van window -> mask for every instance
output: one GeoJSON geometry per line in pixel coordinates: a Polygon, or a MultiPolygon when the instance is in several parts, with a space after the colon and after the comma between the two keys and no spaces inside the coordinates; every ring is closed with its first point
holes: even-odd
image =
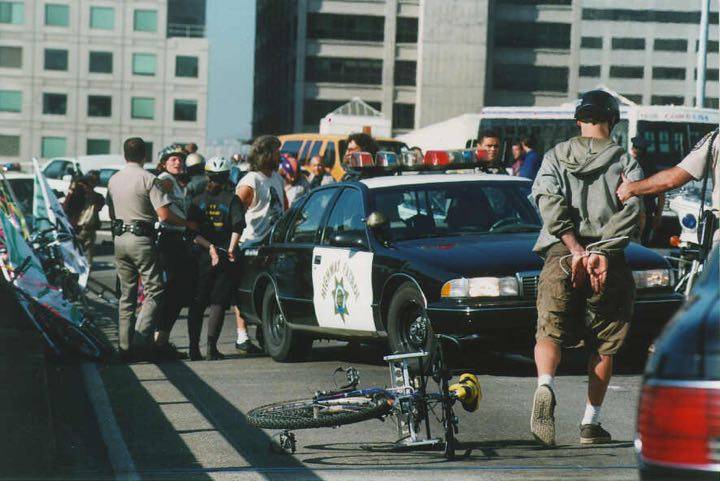
{"type": "Polygon", "coordinates": [[[323,141],[315,141],[313,145],[310,152],[308,159],[308,160],[319,154],[320,148],[322,147],[323,141]]]}
{"type": "Polygon", "coordinates": [[[335,142],[331,140],[327,141],[325,151],[323,157],[323,165],[326,167],[330,167],[334,166],[335,162],[335,142]]]}
{"type": "Polygon", "coordinates": [[[302,141],[298,140],[288,140],[290,141],[285,141],[281,147],[280,152],[289,154],[295,157],[297,157],[299,151],[302,145],[302,141]]]}
{"type": "Polygon", "coordinates": [[[308,158],[308,152],[309,152],[312,141],[308,140],[309,141],[306,141],[300,153],[297,158],[298,162],[303,166],[306,162],[308,158]]]}

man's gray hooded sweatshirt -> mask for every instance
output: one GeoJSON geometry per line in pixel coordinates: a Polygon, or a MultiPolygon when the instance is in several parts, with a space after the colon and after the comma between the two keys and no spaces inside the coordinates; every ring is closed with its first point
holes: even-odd
{"type": "MultiPolygon", "coordinates": [[[[579,237],[591,239],[608,239],[624,236],[634,237],[638,234],[642,200],[635,196],[622,205],[615,194],[623,172],[630,181],[642,180],[643,172],[637,161],[611,140],[585,137],[575,137],[557,145],[545,154],[541,167],[532,187],[532,197],[538,206],[543,222],[543,226],[533,250],[543,256],[552,244],[559,242],[562,234],[571,230],[579,237]]],[[[604,244],[597,249],[609,254],[623,250],[630,240],[625,239],[604,244]]]]}

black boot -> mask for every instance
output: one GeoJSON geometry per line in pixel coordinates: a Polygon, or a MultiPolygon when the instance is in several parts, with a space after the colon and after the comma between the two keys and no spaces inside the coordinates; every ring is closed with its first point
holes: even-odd
{"type": "Polygon", "coordinates": [[[205,359],[209,361],[222,360],[226,358],[217,348],[217,339],[209,337],[207,341],[207,354],[205,359]]]}

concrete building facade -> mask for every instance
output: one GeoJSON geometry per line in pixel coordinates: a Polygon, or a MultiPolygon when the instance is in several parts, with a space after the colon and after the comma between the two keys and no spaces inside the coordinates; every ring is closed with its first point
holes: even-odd
{"type": "Polygon", "coordinates": [[[186,0],[176,7],[173,0],[25,0],[21,1],[0,1],[0,159],[26,162],[32,157],[44,158],[121,152],[124,139],[131,136],[140,136],[149,142],[149,161],[164,146],[173,142],[190,142],[205,143],[208,44],[204,36],[204,0],[193,2],[186,0]],[[183,8],[197,12],[202,8],[202,24],[170,22],[183,8]]]}
{"type": "MultiPolygon", "coordinates": [[[[618,0],[257,0],[257,15],[253,131],[255,135],[268,132],[317,131],[319,118],[353,97],[359,97],[391,119],[396,134],[489,106],[557,105],[577,98],[578,93],[602,83],[637,103],[665,105],[695,105],[695,69],[700,17],[700,1],[640,0],[629,2],[618,0]]],[[[718,107],[718,0],[711,0],[705,107],[718,107]]]]}

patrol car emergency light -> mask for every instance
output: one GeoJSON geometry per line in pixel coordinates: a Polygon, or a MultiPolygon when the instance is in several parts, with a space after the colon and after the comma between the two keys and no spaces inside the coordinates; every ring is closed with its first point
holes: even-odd
{"type": "Polygon", "coordinates": [[[401,152],[400,157],[400,165],[405,168],[410,168],[410,169],[422,166],[424,163],[423,155],[416,150],[410,150],[401,152]]]}
{"type": "Polygon", "coordinates": [[[397,154],[391,151],[380,151],[376,154],[375,161],[375,165],[379,167],[396,167],[399,165],[398,161],[397,154]]]}
{"type": "Polygon", "coordinates": [[[431,150],[426,152],[424,159],[424,165],[429,168],[471,168],[476,166],[477,162],[474,151],[468,149],[462,150],[431,150]]]}
{"type": "Polygon", "coordinates": [[[359,168],[370,167],[374,166],[374,162],[373,158],[371,154],[367,152],[354,152],[349,155],[347,159],[347,163],[348,167],[355,168],[359,168]]]}

